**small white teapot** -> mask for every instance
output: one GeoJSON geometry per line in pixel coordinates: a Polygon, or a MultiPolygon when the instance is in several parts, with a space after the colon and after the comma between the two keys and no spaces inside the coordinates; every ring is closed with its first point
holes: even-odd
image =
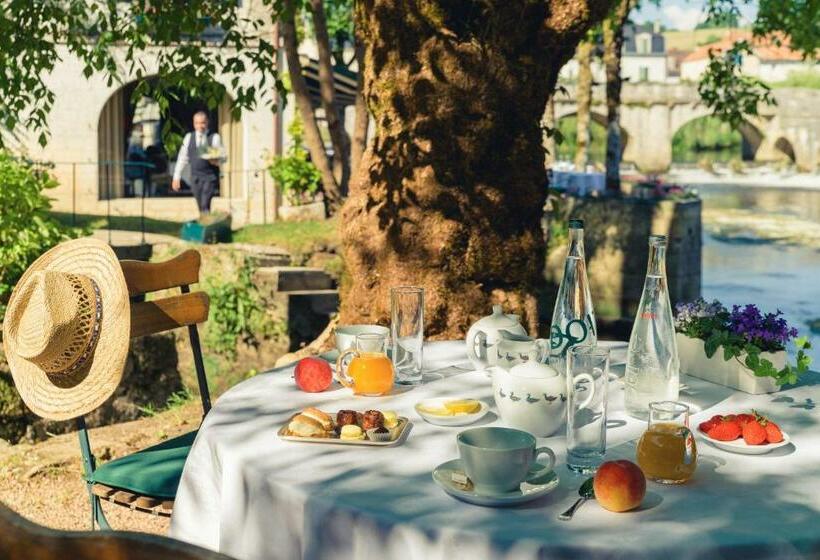
{"type": "Polygon", "coordinates": [[[476,369],[485,369],[490,365],[488,361],[488,348],[506,336],[511,335],[527,336],[527,332],[520,322],[517,314],[504,314],[501,305],[493,305],[493,313],[479,320],[469,328],[466,338],[467,353],[471,362],[476,369]]]}
{"type": "MultiPolygon", "coordinates": [[[[503,423],[509,426],[527,431],[537,437],[547,437],[556,433],[566,421],[566,410],[567,390],[566,375],[551,365],[542,362],[550,360],[543,347],[530,352],[527,360],[512,367],[508,372],[498,367],[493,368],[493,390],[496,406],[503,423]]],[[[589,378],[590,386],[594,387],[591,376],[585,373],[577,375],[574,381],[579,382],[583,378],[589,378]]],[[[579,408],[583,408],[594,398],[591,392],[579,408]]]]}

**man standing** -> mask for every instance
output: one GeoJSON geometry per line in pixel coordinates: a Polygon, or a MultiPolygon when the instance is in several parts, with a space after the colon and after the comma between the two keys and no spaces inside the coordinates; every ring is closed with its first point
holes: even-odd
{"type": "Polygon", "coordinates": [[[186,134],[179,152],[172,182],[173,191],[179,191],[181,187],[181,176],[184,168],[190,165],[191,188],[201,216],[210,214],[211,201],[218,189],[219,183],[219,167],[225,160],[222,150],[222,142],[218,133],[209,133],[208,129],[209,121],[207,113],[200,111],[193,115],[193,132],[186,134]]]}

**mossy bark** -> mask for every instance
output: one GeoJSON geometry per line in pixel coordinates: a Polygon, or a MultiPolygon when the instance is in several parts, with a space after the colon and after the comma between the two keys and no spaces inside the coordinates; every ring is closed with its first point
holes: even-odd
{"type": "Polygon", "coordinates": [[[590,26],[603,17],[611,1],[602,0],[527,1],[362,0],[356,4],[356,26],[365,43],[364,95],[376,124],[376,133],[351,184],[351,193],[343,209],[342,228],[345,260],[351,279],[342,292],[341,322],[389,322],[389,288],[409,284],[426,288],[426,335],[430,338],[459,338],[476,318],[489,313],[490,303],[504,303],[508,310],[521,312],[531,326],[536,320],[536,296],[543,285],[545,246],[542,224],[546,177],[539,124],[561,66],[572,56],[576,44],[590,26]]]}
{"type": "Polygon", "coordinates": [[[575,170],[584,171],[589,160],[591,110],[592,94],[592,61],[593,43],[589,38],[578,45],[576,56],[578,63],[578,74],[576,94],[577,111],[576,128],[576,151],[574,155],[575,170]]]}
{"type": "Polygon", "coordinates": [[[622,135],[620,124],[621,91],[622,87],[621,66],[622,49],[624,40],[623,29],[631,9],[636,4],[636,0],[618,0],[614,10],[605,20],[603,24],[603,39],[604,47],[603,58],[606,74],[607,131],[606,152],[606,179],[607,191],[620,192],[620,166],[623,149],[622,135]]]}

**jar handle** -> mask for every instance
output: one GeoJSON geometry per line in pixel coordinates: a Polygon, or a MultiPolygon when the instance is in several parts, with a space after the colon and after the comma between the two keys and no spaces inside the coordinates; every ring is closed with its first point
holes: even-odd
{"type": "Polygon", "coordinates": [[[576,384],[583,380],[588,381],[589,385],[589,394],[586,398],[578,407],[579,409],[583,409],[589,406],[594,397],[595,393],[595,385],[593,376],[588,373],[580,373],[575,376],[572,380],[573,385],[573,389],[576,384]]]}
{"type": "Polygon", "coordinates": [[[467,340],[467,352],[470,360],[480,364],[485,368],[489,365],[487,353],[487,337],[486,333],[480,330],[476,330],[474,334],[467,340]],[[479,347],[478,351],[475,349],[479,347]]]}
{"type": "Polygon", "coordinates": [[[344,361],[349,355],[353,355],[354,358],[359,357],[359,352],[354,349],[349,349],[340,354],[336,363],[336,371],[334,376],[339,383],[345,387],[355,390],[355,381],[348,375],[346,370],[349,363],[345,365],[344,361]]]}

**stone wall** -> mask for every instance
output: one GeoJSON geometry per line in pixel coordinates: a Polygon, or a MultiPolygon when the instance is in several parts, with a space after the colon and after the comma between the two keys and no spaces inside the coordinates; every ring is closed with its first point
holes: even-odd
{"type": "MultiPolygon", "coordinates": [[[[701,203],[700,199],[674,200],[661,200],[622,198],[588,198],[584,199],[571,199],[564,215],[556,219],[582,218],[585,222],[585,247],[590,285],[596,316],[604,323],[632,323],[643,289],[648,257],[648,235],[653,234],[667,235],[669,239],[667,254],[667,275],[672,306],[678,302],[691,300],[700,296],[702,271],[701,264],[701,203]]],[[[547,258],[546,276],[554,293],[560,285],[567,248],[564,244],[551,247],[547,258]]]]}

